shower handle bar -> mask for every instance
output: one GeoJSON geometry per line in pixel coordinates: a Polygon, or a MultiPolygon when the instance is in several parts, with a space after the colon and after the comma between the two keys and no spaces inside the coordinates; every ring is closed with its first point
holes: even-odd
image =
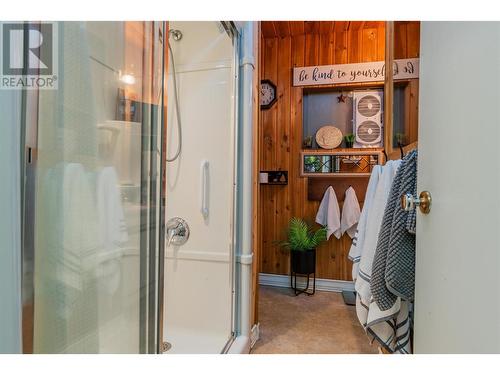
{"type": "Polygon", "coordinates": [[[207,219],[209,215],[209,208],[208,204],[209,196],[209,164],[208,160],[204,160],[201,167],[202,171],[202,179],[201,202],[201,212],[205,220],[206,219],[207,219]]]}

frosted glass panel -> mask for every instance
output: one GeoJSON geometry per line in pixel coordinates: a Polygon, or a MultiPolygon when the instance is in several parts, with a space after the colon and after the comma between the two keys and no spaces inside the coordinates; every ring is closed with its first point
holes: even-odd
{"type": "Polygon", "coordinates": [[[33,349],[34,353],[137,353],[146,351],[148,306],[147,293],[152,274],[147,272],[152,241],[156,241],[158,230],[150,204],[155,199],[153,187],[159,182],[149,178],[152,161],[159,156],[157,141],[158,100],[161,96],[157,67],[161,67],[161,49],[153,44],[155,32],[153,23],[135,22],[61,22],[59,26],[59,89],[54,91],[40,91],[39,96],[38,149],[35,214],[34,326],[33,349]]]}

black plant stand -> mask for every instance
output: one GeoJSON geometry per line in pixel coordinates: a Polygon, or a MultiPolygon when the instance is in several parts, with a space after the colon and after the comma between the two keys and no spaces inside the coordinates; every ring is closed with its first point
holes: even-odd
{"type": "Polygon", "coordinates": [[[303,293],[309,295],[314,295],[315,291],[316,281],[315,265],[316,261],[316,249],[305,251],[292,251],[290,258],[290,279],[291,287],[294,291],[295,297],[303,293]],[[304,289],[297,289],[297,274],[302,275],[307,277],[307,281],[304,289]],[[313,275],[312,285],[313,284],[312,292],[309,292],[310,280],[311,275],[313,275]]]}
{"type": "Polygon", "coordinates": [[[307,278],[306,287],[303,289],[298,289],[297,286],[297,273],[292,271],[291,270],[290,279],[291,283],[291,287],[294,291],[295,296],[297,296],[301,294],[302,293],[306,294],[310,296],[315,294],[316,276],[315,271],[313,274],[312,272],[313,278],[313,287],[312,292],[309,292],[310,276],[312,274],[306,274],[307,278]]]}

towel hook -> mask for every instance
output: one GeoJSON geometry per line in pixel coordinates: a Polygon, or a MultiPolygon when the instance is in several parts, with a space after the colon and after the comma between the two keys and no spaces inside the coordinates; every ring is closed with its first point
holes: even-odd
{"type": "Polygon", "coordinates": [[[398,144],[400,151],[401,155],[401,159],[403,159],[405,156],[403,148],[401,143],[399,141],[398,144]]]}
{"type": "Polygon", "coordinates": [[[383,150],[383,154],[385,158],[385,162],[389,161],[388,160],[388,156],[385,149],[383,150]]]}

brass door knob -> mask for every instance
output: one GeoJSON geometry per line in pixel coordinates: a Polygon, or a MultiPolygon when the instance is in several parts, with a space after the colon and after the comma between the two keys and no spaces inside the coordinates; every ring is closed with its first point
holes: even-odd
{"type": "Polygon", "coordinates": [[[430,192],[426,191],[422,191],[419,196],[419,198],[415,198],[412,194],[408,193],[401,196],[401,205],[402,209],[406,211],[410,211],[415,209],[415,207],[419,207],[422,214],[429,214],[431,206],[431,201],[432,201],[430,192]]]}

